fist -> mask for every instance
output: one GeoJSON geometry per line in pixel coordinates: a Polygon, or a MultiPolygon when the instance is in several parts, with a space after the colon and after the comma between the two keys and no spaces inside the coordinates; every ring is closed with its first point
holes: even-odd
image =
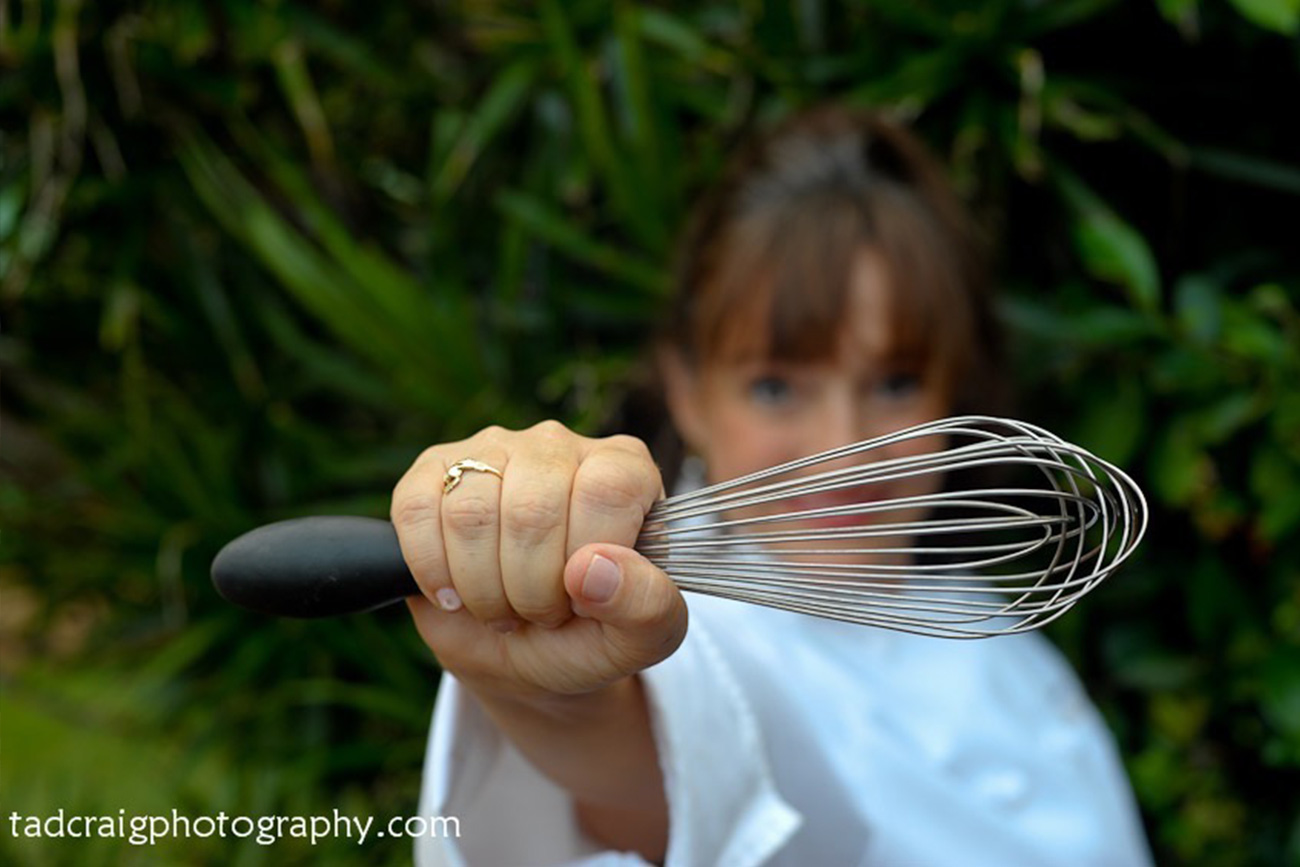
{"type": "Polygon", "coordinates": [[[652,665],[673,653],[685,635],[687,616],[681,594],[665,574],[632,549],[649,508],[663,493],[661,477],[643,442],[631,437],[585,438],[552,421],[521,432],[490,427],[463,441],[428,448],[394,488],[391,515],[405,559],[423,594],[408,601],[418,631],[444,667],[472,689],[514,699],[591,692],[652,665]],[[472,459],[500,472],[467,469],[444,491],[449,468],[461,459],[472,459]]]}

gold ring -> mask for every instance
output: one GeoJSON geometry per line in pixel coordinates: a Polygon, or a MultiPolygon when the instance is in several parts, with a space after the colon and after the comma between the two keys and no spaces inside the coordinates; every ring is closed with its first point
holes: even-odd
{"type": "Polygon", "coordinates": [[[488,473],[492,474],[503,480],[503,475],[501,471],[485,463],[472,459],[461,459],[450,465],[444,477],[444,495],[450,493],[459,483],[464,472],[470,470],[488,473]]]}

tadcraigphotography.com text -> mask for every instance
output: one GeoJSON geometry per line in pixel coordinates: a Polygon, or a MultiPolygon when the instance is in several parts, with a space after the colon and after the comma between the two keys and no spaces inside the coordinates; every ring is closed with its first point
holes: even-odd
{"type": "Polygon", "coordinates": [[[271,845],[285,838],[308,839],[313,846],[330,839],[350,839],[361,845],[372,839],[388,837],[460,837],[460,821],[455,816],[398,816],[379,822],[372,816],[350,816],[335,809],[332,815],[231,815],[221,811],[214,816],[187,816],[174,809],[169,815],[147,814],[129,814],[124,808],[110,815],[68,814],[62,809],[45,817],[11,812],[4,823],[13,838],[116,838],[137,846],[152,845],[169,838],[224,838],[247,839],[261,845],[271,845]]]}

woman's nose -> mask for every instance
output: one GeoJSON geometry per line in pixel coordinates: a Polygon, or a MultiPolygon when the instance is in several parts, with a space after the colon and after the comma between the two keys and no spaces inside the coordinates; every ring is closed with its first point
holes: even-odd
{"type": "Polygon", "coordinates": [[[865,416],[861,402],[851,397],[838,397],[824,401],[822,408],[811,421],[809,432],[810,445],[814,447],[813,451],[819,452],[852,443],[866,438],[871,422],[865,416]]]}

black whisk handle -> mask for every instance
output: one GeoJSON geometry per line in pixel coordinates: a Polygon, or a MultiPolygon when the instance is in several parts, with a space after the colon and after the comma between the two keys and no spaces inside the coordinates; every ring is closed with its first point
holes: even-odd
{"type": "Polygon", "coordinates": [[[322,516],[288,520],[257,528],[228,543],[213,561],[211,573],[218,592],[228,601],[261,613],[278,616],[316,618],[363,612],[399,601],[420,592],[403,559],[394,528],[388,521],[360,517],[322,516]]]}

